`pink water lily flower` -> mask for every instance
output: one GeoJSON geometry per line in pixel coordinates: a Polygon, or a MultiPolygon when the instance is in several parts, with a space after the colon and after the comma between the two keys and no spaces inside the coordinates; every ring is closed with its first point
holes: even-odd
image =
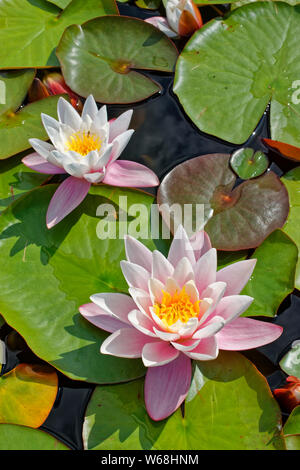
{"type": "Polygon", "coordinates": [[[238,262],[217,271],[217,252],[211,245],[208,235],[204,232],[198,232],[190,241],[184,229],[180,225],[172,242],[167,259],[159,250],[152,252],[137,240],[128,236],[125,240],[127,260],[121,262],[122,271],[129,286],[129,295],[118,293],[99,293],[91,296],[92,302],[81,306],[79,310],[84,317],[96,326],[112,333],[101,345],[101,353],[128,358],[142,358],[144,364],[147,368],[145,383],[145,402],[148,413],[153,420],[160,420],[166,418],[178,408],[184,400],[190,387],[192,371],[191,360],[205,361],[217,358],[219,349],[236,351],[259,347],[273,341],[279,337],[282,331],[280,326],[252,319],[239,317],[250,305],[254,298],[244,295],[238,295],[249,279],[257,261],[252,259],[238,262]]]}
{"type": "Polygon", "coordinates": [[[131,161],[122,160],[116,161],[130,140],[134,130],[128,129],[133,111],[131,110],[125,112],[116,119],[108,121],[106,106],[102,106],[98,111],[97,104],[91,94],[85,102],[81,116],[65,99],[60,98],[58,102],[58,121],[45,114],[41,115],[44,127],[52,143],[48,143],[35,138],[28,140],[36,152],[29,155],[22,159],[23,163],[30,168],[41,173],[50,174],[69,174],[70,176],[62,182],[50,201],[46,217],[47,227],[52,228],[81,203],[87,194],[91,185],[102,182],[110,185],[126,187],[149,187],[158,185],[159,181],[156,175],[144,165],[131,161]]]}

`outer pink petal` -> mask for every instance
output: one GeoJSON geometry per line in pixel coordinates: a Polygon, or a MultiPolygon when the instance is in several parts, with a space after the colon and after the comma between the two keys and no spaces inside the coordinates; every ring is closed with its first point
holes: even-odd
{"type": "Polygon", "coordinates": [[[184,354],[180,354],[175,360],[168,364],[163,366],[149,368],[146,375],[145,384],[145,402],[147,411],[151,418],[156,421],[164,419],[171,415],[179,407],[186,397],[190,386],[192,373],[191,362],[184,354]]]}
{"type": "Polygon", "coordinates": [[[203,339],[200,342],[194,349],[190,351],[186,351],[185,354],[189,357],[196,360],[211,360],[215,359],[218,355],[218,346],[217,341],[215,336],[211,336],[203,339]]]}
{"type": "Polygon", "coordinates": [[[114,332],[129,325],[126,325],[118,319],[113,317],[109,315],[103,310],[99,307],[93,303],[89,303],[83,305],[79,307],[79,311],[84,318],[97,327],[109,332],[114,332]]]}
{"type": "Polygon", "coordinates": [[[208,251],[212,248],[212,247],[209,236],[208,235],[205,231],[199,231],[189,239],[193,248],[196,261],[208,251]]]}
{"type": "Polygon", "coordinates": [[[105,176],[103,180],[104,183],[111,185],[123,187],[153,187],[159,185],[159,179],[152,170],[141,164],[131,161],[123,160],[119,160],[112,163],[108,165],[105,176]]]}
{"type": "Polygon", "coordinates": [[[164,257],[162,253],[156,250],[152,252],[152,277],[159,280],[164,284],[166,283],[167,279],[173,275],[174,269],[170,262],[164,257]]]}
{"type": "Polygon", "coordinates": [[[134,358],[138,358],[142,356],[142,350],[146,343],[153,341],[157,341],[155,339],[145,335],[132,327],[128,327],[119,330],[110,335],[102,344],[100,349],[101,353],[115,356],[119,357],[134,358]]]}
{"type": "Polygon", "coordinates": [[[132,298],[128,295],[120,293],[99,293],[91,296],[90,299],[107,314],[113,316],[118,319],[124,323],[130,324],[128,317],[129,313],[136,308],[135,303],[132,298]]]}
{"type": "Polygon", "coordinates": [[[59,222],[63,219],[79,205],[83,200],[86,196],[89,190],[91,184],[86,181],[71,176],[62,182],[54,194],[51,200],[47,211],[46,220],[47,226],[49,229],[55,226],[59,222]]]}
{"type": "Polygon", "coordinates": [[[213,313],[214,317],[216,315],[224,318],[226,323],[233,320],[247,310],[253,301],[252,297],[244,295],[234,295],[223,297],[220,301],[218,305],[213,313]]]}
{"type": "Polygon", "coordinates": [[[137,264],[122,260],[120,264],[123,274],[129,286],[130,287],[134,287],[139,288],[147,292],[148,288],[148,282],[150,278],[150,273],[141,266],[137,264]]]}
{"type": "Polygon", "coordinates": [[[172,361],[178,357],[179,352],[168,343],[164,341],[161,341],[149,344],[145,344],[142,353],[142,359],[146,367],[152,367],[157,366],[164,365],[172,361]]]}
{"type": "Polygon", "coordinates": [[[23,164],[35,171],[45,174],[65,174],[66,172],[64,169],[50,163],[44,158],[37,153],[33,153],[28,155],[22,159],[23,164]]]}
{"type": "Polygon", "coordinates": [[[250,278],[254,269],[256,263],[256,259],[250,259],[248,260],[240,261],[226,267],[217,272],[217,281],[223,281],[227,283],[227,287],[224,295],[228,296],[231,295],[239,294],[250,278]]]}
{"type": "Polygon", "coordinates": [[[194,269],[195,277],[195,283],[198,289],[201,293],[208,285],[213,283],[216,281],[217,261],[217,254],[216,249],[212,248],[202,256],[198,260],[194,269]]]}
{"type": "Polygon", "coordinates": [[[187,257],[193,266],[195,262],[195,258],[193,249],[189,239],[183,227],[180,225],[177,230],[175,234],[169,250],[168,259],[173,266],[175,267],[183,257],[187,257]]]}
{"type": "Polygon", "coordinates": [[[280,326],[261,321],[245,318],[238,318],[227,324],[216,336],[219,349],[230,350],[245,350],[259,347],[274,341],[281,335],[283,330],[280,326]]]}
{"type": "Polygon", "coordinates": [[[125,248],[127,259],[129,262],[137,264],[141,266],[146,269],[150,274],[152,267],[152,253],[145,245],[134,238],[128,235],[124,236],[125,244],[125,248]]]}

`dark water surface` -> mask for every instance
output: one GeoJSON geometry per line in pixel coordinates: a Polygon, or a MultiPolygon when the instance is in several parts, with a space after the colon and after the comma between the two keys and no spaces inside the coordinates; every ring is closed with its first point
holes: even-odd
{"type": "MultiPolygon", "coordinates": [[[[243,146],[237,146],[200,132],[185,114],[177,99],[172,92],[173,75],[159,74],[148,72],[150,77],[160,83],[163,89],[161,93],[142,103],[128,106],[112,105],[108,107],[109,117],[115,117],[127,109],[134,108],[132,126],[136,131],[122,155],[123,159],[138,161],[150,167],[161,179],[178,163],[207,153],[228,153],[243,146]]],[[[73,449],[82,449],[82,426],[86,407],[95,385],[71,380],[59,373],[59,390],[55,404],[48,418],[41,428],[57,437],[73,449]]],[[[250,358],[267,377],[271,388],[273,389],[283,384],[286,376],[278,366],[278,362],[289,349],[293,341],[300,338],[300,299],[297,290],[294,295],[289,296],[283,303],[275,319],[263,319],[284,326],[284,332],[278,340],[271,344],[245,354],[250,358]]],[[[0,338],[5,340],[7,347],[7,363],[1,372],[6,373],[21,362],[38,363],[43,362],[31,352],[22,338],[6,324],[0,330],[0,338]]],[[[267,109],[256,129],[245,144],[255,149],[266,150],[261,142],[261,137],[269,137],[269,114],[267,109]]],[[[297,165],[269,152],[270,166],[279,176],[297,165]]],[[[157,13],[139,9],[131,5],[119,4],[121,14],[143,18],[153,16],[157,13]]],[[[204,19],[209,19],[216,14],[211,7],[201,9],[204,19]]]]}

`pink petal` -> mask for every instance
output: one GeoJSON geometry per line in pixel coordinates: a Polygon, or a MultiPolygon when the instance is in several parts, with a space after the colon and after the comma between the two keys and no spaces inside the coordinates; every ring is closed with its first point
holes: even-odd
{"type": "Polygon", "coordinates": [[[110,120],[109,123],[109,143],[110,143],[119,135],[125,132],[128,128],[132,117],[133,111],[134,110],[128,110],[120,115],[118,118],[110,120]]]}
{"type": "Polygon", "coordinates": [[[169,342],[178,340],[180,337],[180,335],[176,333],[172,333],[165,331],[158,330],[157,328],[153,327],[153,331],[154,331],[157,337],[164,341],[168,341],[169,342]]]}
{"type": "Polygon", "coordinates": [[[144,268],[150,273],[152,268],[152,253],[145,245],[134,238],[128,235],[124,237],[125,244],[125,248],[127,260],[132,263],[140,265],[144,268]]]}
{"type": "Polygon", "coordinates": [[[145,404],[148,413],[153,420],[158,421],[166,418],[176,411],[186,397],[190,386],[192,373],[191,362],[184,354],[180,354],[177,358],[167,365],[156,367],[152,367],[147,370],[145,382],[145,404]]]}
{"type": "Polygon", "coordinates": [[[185,354],[189,357],[196,360],[211,360],[215,359],[218,355],[218,346],[217,341],[215,336],[211,336],[203,339],[201,339],[200,343],[194,349],[190,351],[186,351],[185,354]]]}
{"type": "Polygon", "coordinates": [[[145,335],[132,327],[128,327],[119,330],[110,335],[102,344],[100,350],[102,354],[107,354],[119,357],[134,358],[138,358],[142,356],[142,351],[145,344],[156,340],[145,335]]]}
{"type": "Polygon", "coordinates": [[[212,247],[209,236],[208,235],[205,231],[198,231],[197,233],[193,235],[190,239],[191,244],[193,248],[196,261],[208,251],[212,248],[212,247]]]}
{"type": "Polygon", "coordinates": [[[118,160],[120,161],[115,161],[107,166],[106,173],[103,182],[109,185],[117,186],[122,187],[153,187],[159,185],[159,181],[157,177],[154,172],[145,166],[141,164],[132,161],[122,160],[118,160]]]}
{"type": "Polygon", "coordinates": [[[223,318],[215,316],[211,321],[206,323],[203,327],[198,329],[193,336],[194,339],[202,339],[214,335],[224,327],[225,322],[223,318]]]}
{"type": "Polygon", "coordinates": [[[184,352],[189,351],[194,349],[199,345],[200,341],[200,340],[190,338],[190,339],[183,340],[172,342],[173,346],[180,351],[184,352]]]}
{"type": "Polygon", "coordinates": [[[152,305],[152,303],[150,295],[141,289],[130,287],[129,292],[139,310],[140,310],[146,315],[151,318],[151,315],[149,309],[152,305]]]}
{"type": "Polygon", "coordinates": [[[214,283],[216,281],[217,261],[217,254],[216,249],[213,248],[208,251],[198,260],[194,269],[195,277],[195,282],[198,289],[201,292],[210,284],[214,283]]]}
{"type": "Polygon", "coordinates": [[[187,257],[193,266],[195,262],[194,252],[188,237],[183,227],[180,225],[177,230],[175,234],[169,250],[168,259],[175,268],[176,266],[182,258],[187,257]]]}
{"type": "Polygon", "coordinates": [[[93,303],[89,303],[83,305],[79,307],[79,311],[84,318],[97,327],[109,332],[114,332],[126,326],[123,322],[109,315],[103,310],[99,307],[93,303]]]}
{"type": "Polygon", "coordinates": [[[120,264],[123,274],[129,286],[139,288],[147,292],[148,288],[148,282],[151,275],[142,267],[137,264],[122,260],[120,264]]]}
{"type": "Polygon", "coordinates": [[[164,365],[172,361],[178,357],[179,352],[168,343],[164,341],[157,341],[159,342],[145,344],[142,353],[142,358],[143,362],[146,367],[152,367],[157,366],[164,365]]]}
{"type": "Polygon", "coordinates": [[[33,153],[28,155],[22,159],[23,164],[35,171],[45,174],[65,174],[66,172],[64,169],[50,163],[44,158],[37,153],[33,153]]]}
{"type": "Polygon", "coordinates": [[[130,312],[136,308],[135,302],[133,300],[129,295],[118,293],[99,293],[91,296],[90,299],[108,315],[113,316],[121,321],[121,322],[129,324],[128,315],[130,312]]]}
{"type": "Polygon", "coordinates": [[[174,269],[170,262],[164,257],[162,253],[156,250],[152,252],[152,277],[159,280],[164,284],[165,284],[168,278],[172,276],[174,269]]]}
{"type": "MultiPolygon", "coordinates": [[[[213,313],[215,309],[224,295],[224,294],[226,287],[226,283],[222,282],[216,282],[211,284],[202,292],[200,292],[200,297],[204,300],[203,304],[205,302],[205,298],[211,299],[212,301],[209,307],[205,312],[200,319],[200,323],[202,324],[209,317],[211,313],[213,313]]],[[[200,314],[201,312],[202,306],[202,302],[200,302],[200,314]]]]}
{"type": "Polygon", "coordinates": [[[148,336],[154,337],[155,339],[156,335],[153,330],[154,322],[149,317],[144,314],[139,310],[132,310],[128,316],[130,322],[133,326],[134,327],[143,333],[148,336]]]}
{"type": "Polygon", "coordinates": [[[253,301],[252,297],[244,295],[233,295],[227,296],[222,298],[214,312],[214,315],[220,316],[224,319],[226,323],[233,320],[247,310],[253,301]]]}
{"type": "Polygon", "coordinates": [[[246,318],[238,318],[227,324],[216,336],[219,348],[226,350],[245,350],[259,347],[274,341],[282,334],[282,327],[265,322],[246,318]]]}
{"type": "Polygon", "coordinates": [[[187,257],[185,257],[180,260],[175,269],[172,277],[173,279],[179,286],[181,288],[187,283],[190,281],[194,281],[194,273],[192,265],[190,261],[187,257]]]}
{"type": "Polygon", "coordinates": [[[222,281],[227,283],[227,288],[225,294],[227,296],[232,295],[239,294],[250,278],[254,269],[256,263],[256,259],[250,259],[248,260],[240,261],[232,264],[224,268],[217,272],[217,281],[222,281]]]}
{"type": "Polygon", "coordinates": [[[63,219],[79,205],[83,200],[86,196],[88,192],[91,184],[83,179],[79,179],[71,176],[62,182],[54,194],[50,202],[47,213],[46,218],[47,227],[50,229],[63,219]]]}

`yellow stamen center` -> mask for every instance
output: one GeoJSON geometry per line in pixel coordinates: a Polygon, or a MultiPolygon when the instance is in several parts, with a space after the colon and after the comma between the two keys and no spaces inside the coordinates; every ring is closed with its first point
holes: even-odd
{"type": "Polygon", "coordinates": [[[70,136],[67,142],[66,146],[68,150],[71,150],[76,152],[83,156],[87,155],[91,151],[96,150],[100,150],[101,146],[101,141],[100,137],[92,133],[83,131],[84,132],[77,132],[70,136]]]}
{"type": "Polygon", "coordinates": [[[172,296],[170,293],[163,291],[163,298],[160,304],[155,302],[154,307],[154,311],[157,316],[161,319],[166,326],[171,326],[179,320],[183,323],[187,323],[189,319],[194,317],[198,317],[200,312],[199,304],[199,300],[193,303],[191,301],[189,296],[185,291],[185,287],[179,292],[177,290],[172,296]]]}

